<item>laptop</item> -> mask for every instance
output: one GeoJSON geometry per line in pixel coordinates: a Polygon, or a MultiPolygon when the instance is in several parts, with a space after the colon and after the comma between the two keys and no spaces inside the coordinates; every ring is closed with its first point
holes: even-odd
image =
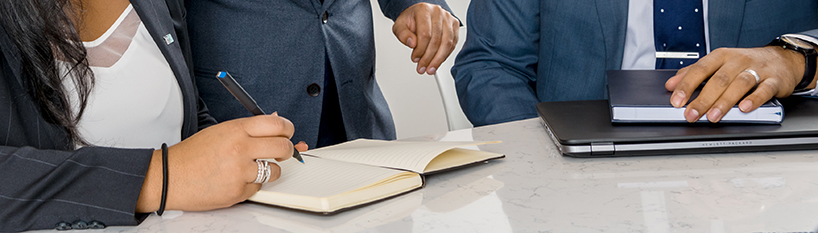
{"type": "Polygon", "coordinates": [[[778,100],[784,105],[785,118],[780,125],[756,124],[671,123],[667,124],[635,124],[611,123],[610,108],[607,100],[544,102],[537,104],[538,113],[549,134],[563,155],[574,157],[597,157],[707,153],[741,152],[818,149],[818,99],[796,96],[778,100]]]}

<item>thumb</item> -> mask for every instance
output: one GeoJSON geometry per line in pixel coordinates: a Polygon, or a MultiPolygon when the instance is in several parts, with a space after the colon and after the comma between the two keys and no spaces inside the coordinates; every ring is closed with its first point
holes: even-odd
{"type": "Polygon", "coordinates": [[[408,23],[401,23],[401,21],[396,21],[392,28],[393,34],[397,37],[399,41],[405,45],[410,48],[415,48],[417,41],[417,37],[411,28],[410,28],[408,23]]]}

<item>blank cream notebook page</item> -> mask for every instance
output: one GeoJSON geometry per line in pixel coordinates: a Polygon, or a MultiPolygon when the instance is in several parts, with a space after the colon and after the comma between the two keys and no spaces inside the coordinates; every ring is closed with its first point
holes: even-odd
{"type": "MultiPolygon", "coordinates": [[[[477,160],[482,157],[489,158],[502,156],[501,154],[456,148],[466,146],[487,144],[499,142],[447,142],[433,141],[429,142],[425,141],[386,141],[378,140],[359,139],[342,144],[312,150],[302,153],[304,154],[318,157],[328,159],[386,167],[403,169],[422,174],[426,171],[427,166],[439,155],[445,155],[444,152],[459,155],[463,158],[473,161],[477,160]]],[[[450,158],[441,158],[447,160],[458,160],[450,158]]]]}
{"type": "Polygon", "coordinates": [[[300,209],[304,209],[316,212],[328,211],[359,204],[387,196],[395,192],[400,193],[421,187],[423,183],[420,175],[410,172],[358,164],[334,161],[305,156],[305,164],[301,164],[294,159],[290,159],[279,163],[283,175],[277,180],[263,185],[261,190],[247,200],[300,209]],[[337,203],[333,203],[333,197],[352,193],[352,199],[337,200],[348,204],[339,207],[337,203]],[[355,195],[354,193],[366,189],[366,193],[362,195],[355,195]]]}

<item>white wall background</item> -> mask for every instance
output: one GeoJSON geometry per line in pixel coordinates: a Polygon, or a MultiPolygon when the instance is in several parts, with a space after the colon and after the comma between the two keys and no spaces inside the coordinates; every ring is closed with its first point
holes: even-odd
{"type": "MultiPolygon", "coordinates": [[[[418,75],[415,70],[416,64],[410,61],[411,49],[401,44],[393,34],[391,29],[393,22],[382,14],[376,0],[371,0],[374,16],[374,25],[376,49],[376,78],[389,105],[396,126],[397,138],[406,138],[444,132],[448,131],[447,123],[440,94],[434,76],[428,75],[418,75]]],[[[459,19],[465,24],[469,0],[449,0],[448,4],[459,19]]],[[[460,28],[460,33],[457,47],[450,57],[446,60],[442,66],[449,67],[453,65],[455,57],[465,40],[465,26],[460,28]]],[[[449,69],[444,69],[447,73],[449,69]]]]}

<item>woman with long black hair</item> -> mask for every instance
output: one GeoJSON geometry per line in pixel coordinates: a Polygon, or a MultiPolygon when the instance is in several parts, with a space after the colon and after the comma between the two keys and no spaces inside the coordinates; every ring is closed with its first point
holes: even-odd
{"type": "Polygon", "coordinates": [[[290,121],[275,114],[247,118],[216,124],[199,99],[191,74],[184,13],[180,0],[0,0],[0,183],[0,232],[50,228],[63,229],[104,227],[108,225],[136,225],[153,211],[176,210],[206,210],[227,207],[246,199],[260,188],[260,181],[277,179],[281,170],[274,164],[264,167],[255,159],[272,158],[282,160],[290,157],[293,146],[289,139],[295,129],[290,121]]]}

